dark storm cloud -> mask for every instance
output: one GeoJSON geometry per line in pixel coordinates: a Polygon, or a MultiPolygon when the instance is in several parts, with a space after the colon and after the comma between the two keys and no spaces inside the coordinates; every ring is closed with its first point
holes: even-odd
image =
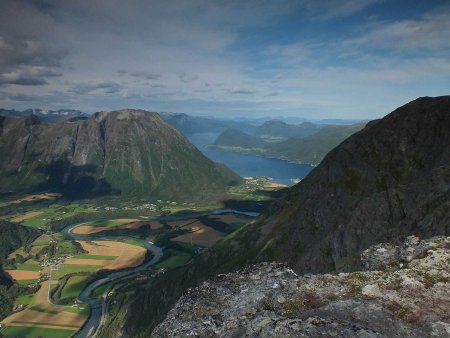
{"type": "Polygon", "coordinates": [[[0,75],[0,87],[2,86],[13,85],[34,86],[38,86],[47,84],[48,83],[44,80],[40,78],[24,77],[20,76],[13,78],[9,78],[5,77],[2,75],[0,75]]]}
{"type": "Polygon", "coordinates": [[[46,78],[53,77],[61,75],[60,68],[63,60],[68,53],[55,41],[52,31],[52,19],[47,16],[42,14],[31,4],[25,1],[16,1],[2,0],[0,3],[0,86],[14,85],[35,86],[48,84],[46,78]]]}
{"type": "Polygon", "coordinates": [[[0,86],[14,85],[33,86],[38,86],[47,84],[46,78],[59,77],[63,74],[53,69],[46,67],[32,67],[28,66],[20,65],[12,72],[0,73],[0,86]]]}
{"type": "Polygon", "coordinates": [[[61,65],[61,61],[66,54],[63,50],[58,51],[42,42],[22,37],[13,39],[3,36],[6,34],[2,30],[0,37],[0,70],[5,70],[14,69],[15,67],[27,65],[29,66],[52,67],[58,67],[61,65]]]}
{"type": "Polygon", "coordinates": [[[103,92],[108,94],[112,94],[117,93],[121,91],[123,87],[119,84],[115,82],[109,81],[105,82],[95,83],[80,83],[73,85],[69,91],[78,94],[82,95],[83,94],[88,94],[92,92],[97,90],[101,90],[103,92]]]}

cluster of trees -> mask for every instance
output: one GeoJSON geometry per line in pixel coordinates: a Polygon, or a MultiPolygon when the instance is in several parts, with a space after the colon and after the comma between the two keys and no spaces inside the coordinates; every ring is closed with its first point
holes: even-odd
{"type": "Polygon", "coordinates": [[[6,276],[3,271],[3,266],[6,256],[21,246],[28,246],[42,233],[38,230],[24,227],[19,225],[4,221],[0,221],[0,319],[4,318],[11,313],[14,301],[19,295],[28,292],[32,292],[32,291],[12,283],[6,276]]]}

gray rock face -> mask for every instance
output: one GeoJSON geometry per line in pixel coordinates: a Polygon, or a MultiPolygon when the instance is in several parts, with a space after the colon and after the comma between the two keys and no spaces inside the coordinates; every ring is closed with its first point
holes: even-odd
{"type": "MultiPolygon", "coordinates": [[[[263,263],[245,268],[237,272],[218,276],[205,282],[197,288],[188,290],[153,333],[157,337],[182,337],[186,336],[205,337],[377,337],[450,337],[450,237],[437,237],[428,240],[409,243],[408,247],[426,253],[414,257],[400,268],[390,265],[397,255],[385,260],[385,265],[379,264],[381,270],[349,273],[299,276],[283,264],[275,263],[263,263]]],[[[392,248],[401,253],[405,251],[404,245],[398,247],[388,244],[370,248],[371,252],[378,252],[383,248],[392,248]]],[[[371,256],[367,251],[365,257],[371,256]]]]}
{"type": "Polygon", "coordinates": [[[419,238],[413,235],[406,238],[406,239],[401,246],[397,246],[387,243],[375,245],[364,251],[361,255],[361,260],[365,269],[370,270],[377,270],[383,267],[390,265],[394,267],[401,266],[419,256],[427,254],[428,243],[425,241],[421,242],[419,238]]]}
{"type": "Polygon", "coordinates": [[[297,272],[349,271],[360,268],[359,254],[373,244],[393,241],[398,243],[407,236],[414,234],[421,237],[450,234],[450,108],[450,96],[432,98],[421,98],[404,105],[382,119],[370,122],[364,129],[350,137],[329,153],[317,168],[289,192],[287,197],[281,200],[266,212],[266,219],[261,221],[261,237],[258,243],[264,243],[258,259],[285,261],[297,272]]]}

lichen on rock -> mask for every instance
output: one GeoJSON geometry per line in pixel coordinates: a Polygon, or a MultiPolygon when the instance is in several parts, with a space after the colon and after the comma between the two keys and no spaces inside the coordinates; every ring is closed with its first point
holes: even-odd
{"type": "Polygon", "coordinates": [[[205,337],[417,337],[450,337],[450,238],[441,236],[421,241],[416,237],[408,237],[402,245],[378,244],[366,250],[362,255],[362,261],[373,270],[348,273],[299,276],[283,263],[262,263],[247,267],[237,272],[217,276],[196,288],[188,290],[169,313],[166,318],[153,332],[153,336],[170,337],[186,336],[205,337]]]}

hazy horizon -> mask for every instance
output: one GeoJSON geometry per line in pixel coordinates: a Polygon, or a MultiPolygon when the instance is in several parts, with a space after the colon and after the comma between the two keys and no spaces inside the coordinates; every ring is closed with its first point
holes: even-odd
{"type": "Polygon", "coordinates": [[[450,4],[446,1],[385,1],[381,0],[271,1],[142,1],[81,1],[32,0],[20,1],[4,0],[0,5],[0,107],[21,110],[32,107],[47,109],[71,108],[87,112],[125,108],[136,108],[159,112],[171,112],[222,118],[295,117],[317,120],[328,118],[366,120],[382,117],[396,108],[420,96],[446,96],[450,87],[450,4]]]}

